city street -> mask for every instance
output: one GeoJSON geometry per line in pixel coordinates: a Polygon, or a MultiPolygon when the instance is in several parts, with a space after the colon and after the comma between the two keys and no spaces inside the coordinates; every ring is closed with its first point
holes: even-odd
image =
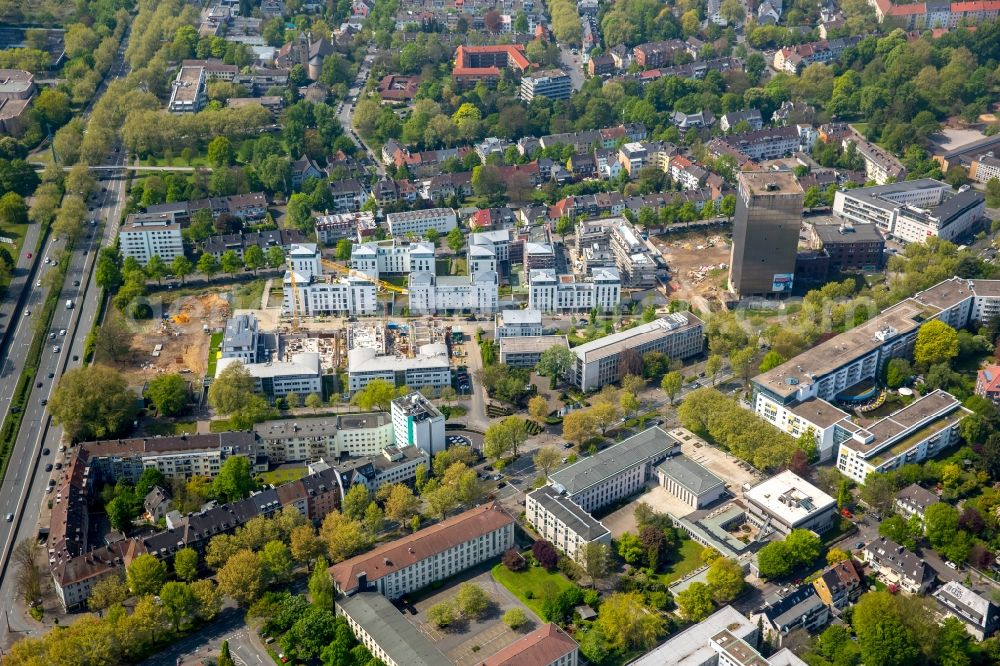
{"type": "MultiPolygon", "coordinates": [[[[26,312],[38,310],[39,317],[48,289],[35,286],[45,270],[52,270],[41,257],[30,280],[24,311],[2,363],[3,375],[0,381],[6,401],[3,413],[10,407],[9,400],[21,371],[27,349],[35,335],[46,335],[36,379],[26,404],[22,423],[0,495],[0,513],[14,515],[13,522],[0,523],[0,601],[9,612],[9,633],[7,623],[0,624],[0,645],[8,645],[21,635],[29,635],[37,631],[37,623],[22,616],[16,594],[13,572],[8,572],[9,556],[14,545],[23,539],[37,538],[39,533],[39,516],[48,498],[45,491],[49,475],[44,472],[44,465],[62,460],[61,454],[57,453],[62,435],[61,428],[50,427],[50,418],[41,400],[48,400],[58,379],[68,368],[79,365],[84,353],[84,341],[92,327],[98,311],[100,290],[91,278],[99,247],[112,244],[117,234],[119,220],[125,201],[125,179],[98,181],[107,190],[97,193],[97,203],[87,218],[107,222],[101,226],[85,225],[72,253],[64,253],[64,241],[51,240],[41,254],[55,260],[71,262],[49,330],[36,331],[33,317],[26,312]],[[65,301],[72,301],[72,308],[65,307],[65,301]]],[[[109,76],[120,77],[126,73],[123,44],[109,76]]],[[[119,152],[108,162],[121,165],[125,153],[119,152]]]]}
{"type": "Polygon", "coordinates": [[[379,176],[385,176],[386,171],[380,156],[373,151],[353,129],[353,115],[357,97],[364,89],[373,57],[371,48],[365,58],[354,84],[351,88],[347,99],[342,101],[338,107],[338,118],[345,133],[354,143],[365,151],[374,164],[379,176]]]}

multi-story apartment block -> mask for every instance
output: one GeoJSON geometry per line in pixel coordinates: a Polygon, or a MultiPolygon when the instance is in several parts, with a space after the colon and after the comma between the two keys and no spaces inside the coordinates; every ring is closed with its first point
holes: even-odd
{"type": "Polygon", "coordinates": [[[445,417],[425,396],[415,391],[405,396],[394,399],[391,403],[391,415],[396,446],[402,448],[414,447],[430,455],[446,450],[445,417]]]}
{"type": "Polygon", "coordinates": [[[202,109],[207,101],[205,71],[203,67],[182,66],[179,70],[173,83],[170,98],[168,104],[168,110],[173,113],[189,113],[196,112],[202,109]]]}
{"type": "Polygon", "coordinates": [[[457,48],[452,76],[460,87],[473,86],[480,81],[494,86],[500,78],[502,69],[508,69],[520,73],[527,71],[531,64],[525,56],[524,46],[518,44],[511,45],[461,46],[457,48]]]}
{"type": "Polygon", "coordinates": [[[831,607],[842,610],[857,600],[865,590],[866,582],[853,559],[849,559],[831,565],[811,583],[822,602],[831,607]]]}
{"type": "Polygon", "coordinates": [[[334,275],[324,275],[320,252],[315,244],[294,245],[288,254],[289,268],[283,278],[283,292],[282,313],[287,314],[297,314],[301,316],[312,316],[320,314],[338,313],[354,315],[375,314],[377,307],[377,290],[374,282],[365,277],[353,274],[347,277],[338,277],[334,275]]]}
{"type": "Polygon", "coordinates": [[[916,516],[922,521],[925,515],[926,509],[940,501],[939,497],[934,493],[914,483],[899,491],[895,496],[894,507],[896,513],[906,519],[916,516]]]}
{"type": "Polygon", "coordinates": [[[267,357],[265,349],[265,336],[262,336],[256,317],[252,314],[243,314],[232,317],[226,321],[223,339],[220,350],[220,357],[237,359],[246,364],[259,362],[267,357]]]}
{"type": "Polygon", "coordinates": [[[932,179],[919,179],[899,183],[840,191],[834,197],[833,214],[857,225],[867,224],[876,225],[882,232],[907,242],[921,242],[930,236],[937,236],[946,240],[953,240],[963,235],[983,217],[985,202],[983,195],[970,189],[956,193],[945,183],[932,179]]]}
{"type": "Polygon", "coordinates": [[[373,495],[383,485],[400,483],[409,484],[415,480],[417,467],[423,463],[429,470],[431,458],[428,453],[419,448],[412,446],[399,447],[392,446],[384,448],[379,455],[352,458],[332,464],[332,468],[337,474],[341,489],[342,496],[346,495],[346,491],[354,484],[364,485],[373,495]]]}
{"type": "Polygon", "coordinates": [[[632,142],[622,145],[619,151],[618,158],[624,169],[632,178],[636,177],[639,171],[646,166],[649,158],[649,151],[646,145],[641,142],[632,142]]]}
{"type": "Polygon", "coordinates": [[[180,224],[176,223],[171,215],[149,214],[131,214],[119,231],[121,253],[124,258],[132,257],[145,266],[153,256],[157,256],[168,265],[175,257],[184,255],[183,241],[180,224]]]}
{"type": "Polygon", "coordinates": [[[476,245],[470,244],[467,249],[467,264],[469,276],[474,279],[482,273],[489,272],[499,274],[499,264],[493,251],[490,247],[483,245],[476,245]]]}
{"type": "Polygon", "coordinates": [[[435,271],[435,252],[433,244],[426,242],[413,242],[397,239],[356,244],[352,248],[351,261],[352,268],[368,276],[373,280],[378,280],[382,274],[403,274],[435,271]]]}
{"type": "Polygon", "coordinates": [[[722,115],[719,120],[719,127],[725,132],[729,132],[738,124],[745,121],[748,125],[751,132],[763,128],[763,119],[761,113],[758,109],[749,109],[742,111],[734,111],[722,115]]]}
{"type": "Polygon", "coordinates": [[[496,272],[491,270],[482,270],[478,274],[467,276],[438,276],[431,272],[420,272],[411,274],[408,287],[409,295],[409,307],[411,314],[428,314],[452,312],[473,312],[491,314],[497,311],[499,299],[499,278],[496,272]]]}
{"type": "Polygon", "coordinates": [[[913,3],[897,4],[891,0],[869,0],[869,4],[874,7],[879,23],[889,19],[906,30],[941,28],[954,29],[963,23],[974,24],[995,21],[1000,15],[1000,3],[996,0],[982,0],[970,2],[913,3]]]}
{"type": "Polygon", "coordinates": [[[980,641],[990,637],[1000,626],[1000,608],[989,599],[984,597],[957,581],[948,581],[934,592],[934,596],[946,613],[961,620],[970,634],[980,641]]]}
{"type": "Polygon", "coordinates": [[[449,662],[448,658],[419,630],[401,614],[393,603],[377,592],[358,592],[352,595],[339,597],[335,602],[337,615],[343,617],[360,643],[381,663],[387,666],[432,666],[449,662]]]}
{"type": "Polygon", "coordinates": [[[831,619],[830,608],[821,600],[813,586],[805,584],[783,596],[779,593],[767,600],[762,607],[751,614],[751,621],[757,622],[763,628],[764,636],[775,639],[779,645],[786,634],[797,629],[802,629],[811,634],[815,633],[831,619]]]}
{"type": "Polygon", "coordinates": [[[256,391],[271,399],[283,397],[291,393],[301,396],[312,394],[323,395],[321,358],[319,353],[311,352],[292,353],[287,360],[267,360],[255,363],[244,363],[236,358],[220,358],[216,365],[216,378],[230,365],[241,364],[247,370],[254,381],[256,391]]]}
{"type": "Polygon", "coordinates": [[[586,546],[591,543],[611,544],[611,533],[601,522],[595,519],[571,499],[563,495],[551,485],[546,485],[529,493],[526,497],[526,519],[541,537],[551,542],[569,557],[582,563],[586,546]]]}
{"type": "Polygon", "coordinates": [[[905,166],[892,154],[853,132],[842,140],[843,148],[847,149],[849,145],[853,144],[865,163],[865,170],[867,178],[879,185],[884,185],[892,181],[903,181],[907,173],[905,166]]]}
{"type": "Polygon", "coordinates": [[[553,100],[568,100],[572,92],[572,86],[570,76],[561,69],[551,69],[537,72],[522,77],[520,87],[520,97],[525,103],[530,103],[535,96],[543,96],[553,100]]]}
{"type": "Polygon", "coordinates": [[[457,227],[457,217],[455,211],[449,208],[433,208],[428,209],[390,213],[386,216],[389,233],[394,237],[401,238],[411,233],[421,238],[429,229],[433,228],[443,235],[457,227]]]}
{"type": "Polygon", "coordinates": [[[181,62],[181,67],[199,67],[203,68],[207,79],[216,79],[229,81],[233,81],[239,73],[239,66],[226,64],[220,59],[186,59],[181,62]]]}
{"type": "Polygon", "coordinates": [[[347,179],[331,181],[328,187],[332,201],[332,210],[341,213],[358,211],[370,197],[370,193],[367,187],[355,178],[347,178],[347,179]]]}
{"type": "Polygon", "coordinates": [[[589,513],[639,491],[651,477],[655,465],[680,448],[680,442],[658,427],[647,429],[597,453],[550,474],[550,484],[555,491],[576,503],[584,511],[589,513]]]}
{"type": "Polygon", "coordinates": [[[589,311],[595,308],[604,313],[613,311],[621,303],[621,278],[617,268],[600,268],[592,271],[589,279],[579,281],[572,274],[558,275],[554,269],[537,270],[529,272],[529,309],[545,312],[570,312],[589,311]]]}
{"type": "Polygon", "coordinates": [[[820,534],[834,527],[837,521],[837,511],[836,500],[812,484],[787,469],[742,493],[747,505],[747,519],[764,533],[772,531],[785,535],[796,529],[808,529],[820,534]]]}
{"type": "Polygon", "coordinates": [[[385,449],[396,445],[392,421],[388,413],[372,412],[293,420],[265,421],[254,426],[254,433],[269,461],[275,464],[321,460],[339,460],[346,456],[375,456],[385,449]]]}
{"type": "Polygon", "coordinates": [[[195,213],[204,209],[209,210],[215,219],[225,212],[239,218],[244,221],[260,219],[264,217],[267,211],[267,197],[262,192],[186,201],[172,202],[147,206],[147,214],[164,214],[173,215],[176,222],[183,225],[189,222],[195,213]]]}
{"type": "Polygon", "coordinates": [[[480,563],[499,556],[514,545],[514,521],[497,503],[487,503],[420,530],[410,535],[381,545],[367,552],[330,567],[330,574],[338,591],[347,595],[368,591],[375,591],[392,600],[459,573],[480,563]]]}
{"type": "Polygon", "coordinates": [[[875,570],[879,578],[888,584],[910,594],[923,594],[934,580],[934,573],[922,558],[900,545],[884,537],[879,537],[866,545],[862,552],[865,563],[875,570]]]}
{"type": "Polygon", "coordinates": [[[397,386],[405,386],[416,388],[427,386],[437,388],[451,385],[451,372],[446,345],[442,343],[422,345],[413,357],[380,354],[377,350],[363,347],[351,349],[348,353],[348,367],[349,389],[352,393],[363,388],[373,379],[382,379],[392,382],[397,386]]]}
{"type": "Polygon", "coordinates": [[[210,237],[203,242],[203,251],[214,256],[219,260],[227,251],[232,251],[243,260],[246,249],[256,246],[266,253],[272,247],[280,248],[287,253],[294,245],[306,243],[307,239],[305,235],[298,230],[290,229],[275,229],[259,232],[242,232],[234,234],[224,234],[210,237]]]}
{"type": "Polygon", "coordinates": [[[609,245],[624,284],[634,288],[649,288],[655,286],[660,271],[655,257],[633,225],[624,218],[619,218],[610,226],[609,245]]]}
{"type": "Polygon", "coordinates": [[[361,237],[360,230],[375,227],[374,213],[367,211],[361,211],[352,213],[318,215],[315,219],[314,224],[318,241],[327,244],[332,244],[344,238],[361,237]]]}
{"type": "Polygon", "coordinates": [[[470,235],[469,242],[470,246],[477,246],[489,248],[498,262],[509,262],[510,256],[511,233],[509,229],[500,229],[496,230],[474,233],[470,235]]]}
{"type": "Polygon", "coordinates": [[[670,314],[657,320],[603,337],[573,348],[577,358],[571,377],[572,382],[584,392],[596,390],[606,384],[619,382],[624,374],[634,374],[635,365],[626,361],[630,358],[641,358],[643,354],[653,351],[661,352],[673,359],[684,359],[700,354],[704,347],[703,321],[689,311],[670,314]]]}
{"type": "Polygon", "coordinates": [[[495,316],[495,326],[494,337],[498,340],[505,337],[535,337],[543,335],[542,314],[539,310],[525,309],[527,310],[503,310],[495,316]]]}
{"type": "Polygon", "coordinates": [[[723,143],[754,161],[777,159],[803,149],[810,150],[812,145],[809,139],[811,132],[805,131],[804,126],[794,125],[771,128],[765,128],[742,133],[733,134],[720,138],[723,143]]]}
{"type": "Polygon", "coordinates": [[[881,269],[885,260],[885,240],[877,226],[869,224],[855,225],[848,222],[840,223],[817,223],[810,226],[814,249],[825,250],[830,259],[830,269],[840,271],[853,269],[857,270],[872,271],[881,269]]]}
{"type": "Polygon", "coordinates": [[[972,161],[969,170],[969,178],[974,181],[985,184],[994,179],[1000,179],[1000,160],[991,152],[979,156],[972,161]]]}

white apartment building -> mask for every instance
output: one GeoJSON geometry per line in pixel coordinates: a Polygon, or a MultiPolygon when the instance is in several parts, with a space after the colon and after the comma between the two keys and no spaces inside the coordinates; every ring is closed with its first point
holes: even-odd
{"type": "Polygon", "coordinates": [[[569,99],[572,92],[572,85],[570,76],[560,69],[552,69],[538,72],[522,77],[520,88],[520,98],[528,104],[536,96],[541,95],[553,100],[560,100],[569,99]]]}
{"type": "Polygon", "coordinates": [[[406,386],[413,388],[428,386],[436,388],[450,386],[452,377],[446,345],[442,343],[422,345],[413,358],[393,355],[382,355],[376,349],[360,347],[352,349],[348,352],[348,367],[349,389],[351,393],[364,388],[373,379],[382,379],[392,382],[397,386],[406,386]]]}
{"type": "Polygon", "coordinates": [[[548,336],[528,336],[504,337],[499,339],[499,363],[514,368],[535,368],[540,361],[542,354],[548,349],[555,347],[569,348],[568,338],[564,335],[552,335],[548,336]]]}
{"type": "Polygon", "coordinates": [[[428,209],[387,214],[386,218],[390,235],[397,238],[410,234],[421,236],[429,229],[434,228],[442,235],[446,234],[457,226],[457,217],[455,211],[449,208],[433,208],[428,209]]]}
{"type": "Polygon", "coordinates": [[[960,438],[959,424],[971,411],[961,405],[960,401],[949,393],[938,389],[921,397],[912,403],[867,427],[862,427],[849,420],[840,421],[836,426],[835,439],[839,444],[837,467],[840,472],[860,484],[864,483],[869,474],[876,472],[887,472],[909,463],[917,463],[935,456],[956,443],[960,438]]]}
{"type": "Polygon", "coordinates": [[[344,594],[367,591],[374,591],[392,600],[459,573],[480,563],[498,557],[514,546],[514,521],[497,503],[487,503],[420,530],[408,536],[381,545],[367,552],[330,567],[331,576],[338,591],[344,594]]]}
{"type": "Polygon", "coordinates": [[[130,216],[119,232],[120,247],[123,258],[132,257],[145,266],[153,256],[157,256],[168,265],[175,257],[184,255],[183,241],[180,224],[175,223],[173,215],[157,215],[138,214],[130,216]]]}
{"type": "Polygon", "coordinates": [[[201,110],[207,101],[206,86],[206,76],[204,67],[198,66],[183,66],[179,68],[175,79],[172,83],[172,89],[168,104],[168,110],[173,113],[192,113],[201,110]]]}
{"type": "Polygon", "coordinates": [[[407,395],[394,399],[391,404],[391,415],[396,446],[400,448],[415,447],[430,455],[446,450],[445,417],[428,399],[418,392],[413,392],[407,395]]]}
{"type": "Polygon", "coordinates": [[[494,252],[489,246],[474,245],[470,244],[467,250],[467,257],[468,273],[473,279],[482,273],[491,272],[499,274],[499,265],[494,252]]]}
{"type": "Polygon", "coordinates": [[[505,337],[539,336],[543,335],[542,314],[539,310],[525,309],[527,310],[503,310],[495,316],[495,324],[494,337],[498,340],[505,337]]]}
{"type": "Polygon", "coordinates": [[[584,511],[589,513],[639,491],[652,475],[654,466],[672,453],[680,450],[679,442],[659,427],[651,427],[592,456],[583,459],[550,475],[550,485],[560,494],[575,502],[584,511]]]}
{"type": "Polygon", "coordinates": [[[359,642],[381,663],[387,666],[438,666],[450,661],[416,626],[403,616],[395,606],[383,596],[375,592],[360,592],[349,596],[341,596],[335,601],[336,613],[344,618],[359,642]]]}
{"type": "Polygon", "coordinates": [[[611,225],[609,237],[609,246],[623,281],[628,286],[640,288],[652,287],[656,285],[658,269],[655,258],[649,250],[641,236],[632,224],[623,218],[618,218],[615,223],[611,225]]]}
{"type": "Polygon", "coordinates": [[[417,272],[435,272],[435,250],[433,244],[425,242],[413,242],[392,239],[384,241],[357,244],[352,247],[351,268],[367,275],[372,279],[377,281],[382,274],[407,274],[417,272]]]}
{"type": "Polygon", "coordinates": [[[376,456],[382,451],[395,445],[393,424],[389,414],[382,412],[367,413],[284,420],[267,421],[254,425],[254,432],[269,461],[276,464],[295,462],[326,460],[338,460],[345,456],[376,456]]]}
{"type": "Polygon", "coordinates": [[[253,314],[241,314],[230,318],[226,321],[224,335],[220,350],[220,357],[237,359],[244,363],[254,363],[263,360],[263,342],[257,319],[253,314]]]}
{"type": "Polygon", "coordinates": [[[619,271],[615,268],[594,268],[588,280],[579,281],[571,274],[558,275],[554,269],[541,269],[529,271],[529,294],[528,309],[544,312],[586,312],[596,308],[599,312],[606,313],[612,311],[621,304],[621,279],[619,271]]]}
{"type": "MultiPolygon", "coordinates": [[[[312,393],[322,396],[322,371],[320,354],[313,352],[303,352],[291,355],[288,361],[270,361],[243,364],[255,381],[255,390],[271,399],[283,397],[290,393],[305,396],[312,393]]],[[[237,358],[220,358],[217,362],[216,377],[220,375],[224,369],[235,363],[243,363],[237,358]]]]}
{"type": "MultiPolygon", "coordinates": [[[[693,625],[673,636],[651,651],[632,662],[631,666],[663,666],[667,664],[674,666],[717,666],[721,659],[712,644],[712,639],[724,630],[751,644],[756,644],[759,636],[757,624],[728,604],[701,622],[693,625]]],[[[755,666],[764,666],[759,663],[749,662],[755,666]]]]}
{"type": "Polygon", "coordinates": [[[642,355],[651,351],[661,352],[673,359],[686,359],[702,352],[704,345],[703,321],[689,311],[670,314],[655,321],[609,335],[571,349],[578,357],[572,373],[572,382],[584,392],[596,390],[607,384],[621,381],[622,359],[624,355],[642,355]]]}
{"type": "Polygon", "coordinates": [[[471,312],[491,314],[497,311],[499,298],[499,277],[495,271],[485,271],[473,276],[437,276],[431,272],[411,273],[408,286],[410,315],[417,315],[456,312],[471,312]]]}
{"type": "Polygon", "coordinates": [[[283,278],[282,314],[287,315],[311,316],[329,314],[369,315],[377,311],[377,289],[375,283],[360,276],[338,277],[334,275],[324,275],[320,251],[315,244],[300,244],[292,247],[287,257],[289,268],[283,278]]]}
{"type": "Polygon", "coordinates": [[[505,262],[510,260],[510,253],[511,233],[509,229],[501,229],[499,230],[486,231],[471,234],[469,240],[470,245],[489,247],[498,262],[505,262]]]}
{"type": "Polygon", "coordinates": [[[539,535],[552,543],[570,558],[582,563],[586,546],[590,543],[598,542],[610,545],[611,539],[610,531],[599,521],[595,519],[572,500],[562,495],[552,485],[546,485],[529,493],[526,497],[526,519],[539,535]]]}
{"type": "Polygon", "coordinates": [[[352,458],[332,464],[332,468],[336,473],[341,498],[346,496],[346,492],[355,484],[363,485],[374,495],[380,486],[401,483],[410,483],[415,480],[417,467],[422,464],[429,470],[431,466],[431,459],[427,452],[412,446],[402,447],[392,446],[384,448],[379,455],[352,458]]]}

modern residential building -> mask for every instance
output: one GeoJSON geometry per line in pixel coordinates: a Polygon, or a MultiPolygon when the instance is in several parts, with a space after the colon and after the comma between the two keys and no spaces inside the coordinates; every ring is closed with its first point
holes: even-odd
{"type": "Polygon", "coordinates": [[[468,275],[474,279],[482,273],[491,272],[499,274],[499,264],[492,249],[486,246],[470,244],[467,249],[467,259],[468,275]]]}
{"type": "Polygon", "coordinates": [[[383,411],[291,420],[285,419],[255,423],[254,430],[258,444],[272,464],[326,460],[340,460],[347,456],[355,457],[376,456],[386,449],[395,445],[394,428],[389,414],[383,411]]]}
{"type": "Polygon", "coordinates": [[[531,492],[526,496],[525,515],[529,525],[536,530],[541,537],[551,542],[570,558],[582,563],[586,545],[592,543],[602,543],[610,545],[611,533],[600,521],[594,518],[571,499],[562,494],[553,485],[546,485],[531,492]]]}
{"type": "Polygon", "coordinates": [[[435,272],[435,250],[432,243],[420,241],[410,241],[399,239],[383,240],[356,244],[352,247],[351,260],[351,268],[364,274],[376,281],[384,274],[402,275],[420,272],[435,272]]]}
{"type": "Polygon", "coordinates": [[[809,140],[812,136],[811,126],[789,125],[770,128],[765,128],[721,137],[720,141],[730,148],[746,156],[749,160],[758,161],[777,159],[803,149],[807,151],[811,150],[811,144],[809,140]]]}
{"type": "Polygon", "coordinates": [[[738,176],[738,193],[734,224],[729,280],[729,288],[740,297],[759,295],[788,295],[793,288],[794,272],[804,193],[793,174],[789,172],[741,172],[738,176]]]}
{"type": "Polygon", "coordinates": [[[862,485],[868,475],[877,472],[887,472],[909,463],[917,463],[936,456],[960,440],[959,423],[972,412],[952,395],[939,389],[921,397],[912,403],[869,425],[862,426],[845,419],[837,423],[834,438],[840,442],[837,460],[837,470],[862,485]]]}
{"type": "Polygon", "coordinates": [[[820,576],[813,580],[812,584],[817,594],[824,603],[834,609],[842,610],[856,601],[866,589],[866,582],[853,559],[848,559],[831,565],[824,570],[820,576]]]}
{"type": "Polygon", "coordinates": [[[927,508],[941,501],[939,497],[934,493],[914,483],[901,490],[895,495],[894,508],[897,514],[906,519],[916,516],[923,520],[927,508]]]}
{"type": "Polygon", "coordinates": [[[525,310],[503,310],[495,316],[495,324],[494,337],[498,340],[505,337],[522,337],[541,336],[543,332],[542,319],[542,313],[537,310],[527,309],[525,310]]]}
{"type": "Polygon", "coordinates": [[[723,631],[727,631],[748,644],[755,645],[759,638],[757,624],[728,604],[717,611],[701,622],[693,625],[681,632],[672,636],[666,641],[651,651],[631,662],[629,666],[663,666],[667,664],[674,666],[717,666],[720,662],[719,654],[713,646],[712,639],[723,631]]]}
{"type": "Polygon", "coordinates": [[[893,155],[875,144],[870,142],[852,130],[842,140],[843,149],[847,149],[850,145],[854,145],[857,153],[864,160],[866,177],[877,185],[884,185],[892,181],[900,182],[905,180],[907,173],[905,166],[893,155]]]}
{"type": "Polygon", "coordinates": [[[701,509],[728,495],[725,482],[720,478],[694,460],[684,455],[678,455],[667,458],[655,468],[660,484],[672,495],[691,507],[692,511],[701,509]]]}
{"type": "Polygon", "coordinates": [[[344,277],[324,274],[320,251],[316,244],[293,245],[287,256],[289,267],[283,278],[283,292],[282,313],[288,315],[311,316],[334,313],[338,314],[361,315],[374,314],[378,308],[376,284],[365,276],[354,274],[344,277]]]}
{"type": "Polygon", "coordinates": [[[554,335],[550,336],[524,336],[499,338],[499,353],[500,363],[510,367],[533,368],[537,365],[543,352],[549,348],[558,346],[569,349],[568,338],[564,335],[554,335]]]}
{"type": "Polygon", "coordinates": [[[765,638],[774,639],[780,645],[784,636],[797,629],[802,629],[813,635],[830,620],[830,609],[821,599],[812,585],[804,584],[783,596],[779,593],[766,601],[762,607],[751,613],[750,620],[761,624],[765,638]]]}
{"type": "Polygon", "coordinates": [[[981,595],[957,581],[948,581],[932,594],[948,615],[953,616],[961,620],[970,634],[980,641],[991,636],[1000,626],[1000,608],[989,599],[981,595]]]}
{"type": "Polygon", "coordinates": [[[204,68],[199,66],[181,66],[173,83],[167,109],[173,113],[193,113],[201,110],[207,102],[206,83],[206,77],[204,68]]]}
{"type": "Polygon", "coordinates": [[[877,226],[869,224],[853,224],[846,221],[842,223],[817,223],[810,226],[814,248],[824,250],[829,257],[830,269],[834,271],[854,270],[871,271],[881,270],[885,261],[885,240],[877,226]]]}
{"type": "Polygon", "coordinates": [[[220,358],[216,365],[216,379],[229,366],[237,363],[242,364],[254,380],[256,391],[273,400],[292,393],[303,397],[314,393],[322,397],[323,393],[322,382],[323,373],[320,354],[313,352],[292,353],[287,360],[267,360],[255,363],[244,363],[236,358],[220,358]]]}
{"type": "Polygon", "coordinates": [[[371,550],[330,567],[330,574],[338,591],[348,596],[371,590],[379,593],[392,600],[459,573],[482,562],[498,557],[514,545],[514,521],[497,503],[486,503],[406,536],[381,545],[371,550]]]}
{"type": "Polygon", "coordinates": [[[815,486],[789,470],[785,470],[742,493],[747,506],[747,519],[764,533],[770,530],[785,535],[796,529],[806,529],[821,534],[834,527],[838,519],[836,500],[815,486]]]}
{"type": "Polygon", "coordinates": [[[579,646],[565,631],[555,624],[547,623],[508,645],[495,654],[485,659],[479,666],[576,666],[579,662],[579,646]]]}
{"type": "Polygon", "coordinates": [[[886,584],[910,594],[924,594],[934,579],[934,573],[922,558],[900,545],[884,537],[879,537],[866,545],[863,551],[864,560],[886,584]]]}
{"type": "MultiPolygon", "coordinates": [[[[837,453],[841,441],[833,441],[836,428],[849,416],[831,403],[861,404],[876,397],[878,379],[891,358],[910,358],[919,328],[926,321],[938,319],[957,329],[976,322],[983,322],[1000,311],[1000,281],[962,279],[957,277],[942,282],[891,307],[860,325],[824,341],[775,368],[752,379],[754,391],[753,405],[756,413],[780,429],[796,437],[811,429],[816,436],[820,459],[825,460],[837,453]]],[[[852,433],[857,426],[845,426],[852,433]]]]}
{"type": "Polygon", "coordinates": [[[409,622],[389,600],[379,593],[362,591],[355,594],[339,597],[335,603],[337,615],[344,617],[357,639],[374,657],[387,666],[438,666],[449,662],[446,656],[413,624],[409,622]]]}
{"type": "Polygon", "coordinates": [[[982,219],[985,209],[985,197],[980,193],[968,188],[955,192],[944,182],[927,178],[897,183],[838,191],[834,197],[833,214],[859,225],[874,224],[884,233],[905,242],[922,242],[931,236],[953,241],[964,235],[982,219]]]}
{"type": "Polygon", "coordinates": [[[991,401],[996,405],[1000,406],[1000,365],[993,364],[983,367],[977,371],[977,379],[975,393],[991,401]]]}
{"type": "Polygon", "coordinates": [[[639,359],[638,368],[641,374],[641,356],[650,351],[662,352],[672,359],[684,359],[701,354],[704,346],[703,321],[690,312],[677,312],[647,323],[594,340],[571,349],[578,357],[572,373],[572,381],[581,390],[587,392],[596,390],[608,383],[618,382],[625,374],[637,374],[635,359],[639,359]]]}
{"type": "Polygon", "coordinates": [[[608,243],[625,286],[636,288],[648,288],[656,286],[659,272],[665,274],[665,270],[661,271],[656,258],[646,245],[642,237],[632,224],[624,218],[618,218],[610,227],[609,239],[608,243]]]}
{"type": "Polygon", "coordinates": [[[680,448],[679,442],[659,427],[652,427],[551,474],[550,485],[558,492],[574,502],[584,510],[589,513],[639,491],[652,476],[655,465],[680,448]]]}
{"type": "Polygon", "coordinates": [[[252,314],[241,314],[232,317],[226,321],[224,333],[220,349],[220,358],[235,358],[246,364],[256,363],[268,358],[265,348],[265,337],[259,329],[257,318],[252,314]]]}
{"type": "Polygon", "coordinates": [[[572,92],[571,77],[561,69],[549,69],[535,72],[522,77],[520,87],[520,97],[526,103],[530,103],[534,97],[540,95],[553,100],[568,100],[572,92]]]}
{"type": "Polygon", "coordinates": [[[332,464],[331,468],[336,472],[340,487],[341,496],[345,496],[347,491],[354,483],[363,485],[374,495],[380,486],[398,483],[411,484],[415,481],[417,467],[422,464],[429,470],[431,465],[431,458],[428,453],[414,446],[391,446],[383,449],[380,454],[372,456],[353,457],[332,464]]]}
{"type": "Polygon", "coordinates": [[[408,234],[412,234],[421,238],[429,229],[434,228],[442,235],[446,234],[457,226],[457,217],[455,211],[449,208],[432,208],[419,210],[394,213],[387,214],[386,218],[388,230],[393,237],[402,238],[408,234]]]}
{"type": "MultiPolygon", "coordinates": [[[[754,647],[748,642],[737,637],[727,629],[720,632],[711,638],[710,645],[717,655],[719,664],[723,666],[808,666],[788,648],[784,648],[766,658],[754,647]]],[[[761,8],[770,5],[769,0],[762,3],[761,8]]]]}
{"type": "Polygon", "coordinates": [[[408,286],[409,298],[409,308],[411,315],[419,315],[441,313],[475,312],[488,315],[497,312],[499,300],[499,276],[495,271],[487,270],[468,276],[438,276],[432,272],[411,273],[408,286]]]}
{"type": "Polygon", "coordinates": [[[374,379],[382,379],[392,382],[397,386],[407,386],[414,389],[426,386],[437,388],[451,385],[451,372],[446,345],[442,343],[422,345],[412,357],[382,354],[373,348],[358,347],[348,351],[348,365],[349,391],[352,393],[363,388],[374,379]]]}
{"type": "Polygon", "coordinates": [[[361,238],[361,230],[376,227],[374,213],[367,211],[360,211],[351,213],[329,214],[319,215],[315,218],[314,223],[318,241],[327,244],[334,244],[341,239],[348,238],[361,238]]]}
{"type": "Polygon", "coordinates": [[[175,257],[184,255],[183,241],[180,224],[176,223],[172,215],[146,214],[130,214],[118,233],[122,258],[132,257],[142,265],[146,265],[153,256],[157,256],[168,265],[175,257]]]}
{"type": "Polygon", "coordinates": [[[445,418],[439,410],[421,393],[415,391],[407,395],[394,399],[391,404],[391,414],[396,446],[401,449],[414,447],[430,455],[446,450],[445,418]]]}

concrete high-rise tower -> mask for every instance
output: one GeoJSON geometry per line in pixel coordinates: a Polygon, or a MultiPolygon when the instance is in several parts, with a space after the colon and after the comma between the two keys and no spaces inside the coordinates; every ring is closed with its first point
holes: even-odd
{"type": "Polygon", "coordinates": [[[733,243],[730,266],[729,287],[738,297],[780,295],[789,294],[792,290],[800,226],[802,217],[804,191],[791,172],[766,172],[741,172],[738,176],[738,191],[733,232],[733,243]]]}

